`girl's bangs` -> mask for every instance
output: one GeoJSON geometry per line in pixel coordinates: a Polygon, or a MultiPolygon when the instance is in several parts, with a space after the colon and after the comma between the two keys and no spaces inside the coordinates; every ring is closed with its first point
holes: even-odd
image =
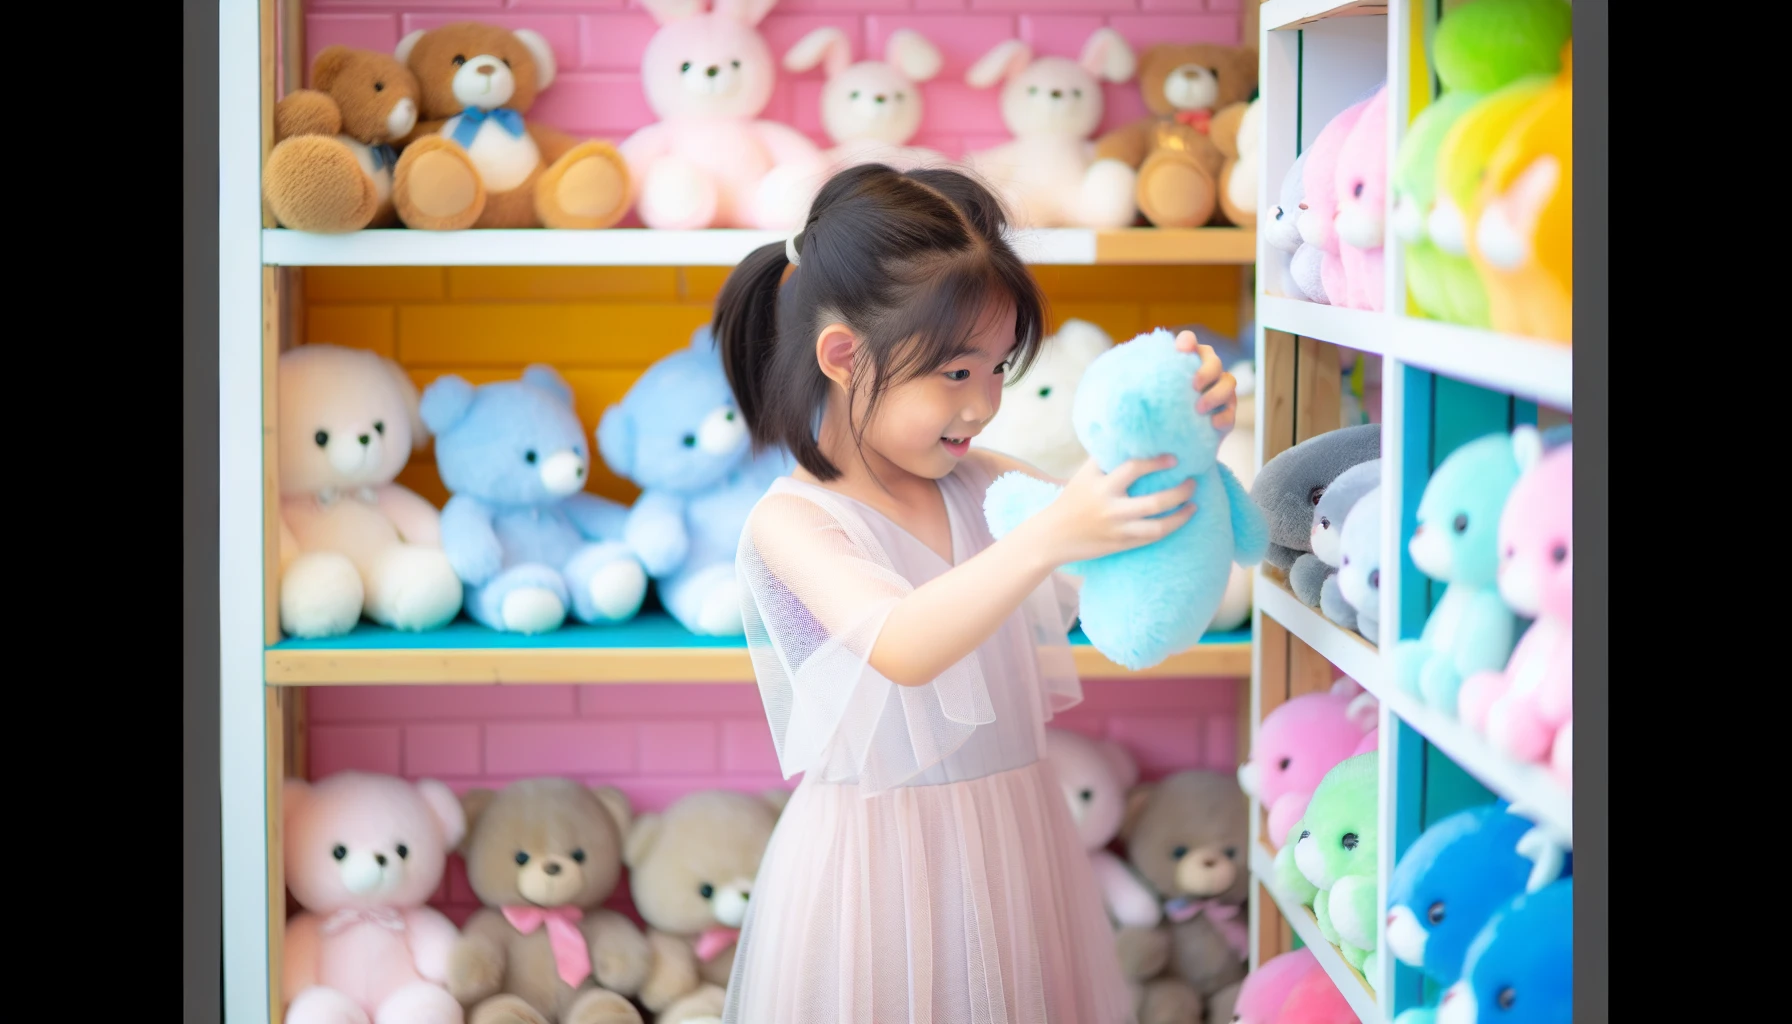
{"type": "Polygon", "coordinates": [[[892,387],[936,371],[956,359],[976,352],[974,338],[1012,308],[1015,315],[1015,351],[1009,374],[1016,377],[1025,371],[1037,354],[1042,335],[1044,305],[1036,284],[1017,259],[1010,270],[1005,261],[990,259],[987,250],[977,255],[957,254],[937,265],[933,273],[923,273],[901,290],[910,293],[892,309],[887,324],[876,325],[875,332],[890,343],[892,359],[882,375],[892,387]]]}

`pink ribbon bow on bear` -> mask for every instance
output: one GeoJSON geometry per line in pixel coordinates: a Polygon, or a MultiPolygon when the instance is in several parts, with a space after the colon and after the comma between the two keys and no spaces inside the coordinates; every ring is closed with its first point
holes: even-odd
{"type": "Polygon", "coordinates": [[[708,928],[701,933],[695,944],[695,954],[703,963],[708,963],[725,950],[738,939],[739,929],[719,926],[708,928]]]}
{"type": "Polygon", "coordinates": [[[558,974],[569,986],[577,988],[592,971],[587,943],[578,926],[583,914],[582,909],[575,906],[544,908],[529,906],[502,907],[502,914],[519,932],[530,935],[545,923],[558,974]]]}
{"type": "Polygon", "coordinates": [[[1209,134],[1212,117],[1212,111],[1204,109],[1179,111],[1174,114],[1174,120],[1181,124],[1191,127],[1204,134],[1209,134]]]}
{"type": "Polygon", "coordinates": [[[1184,896],[1170,901],[1165,906],[1165,914],[1172,922],[1182,923],[1204,913],[1229,945],[1241,957],[1248,957],[1248,922],[1239,920],[1240,908],[1217,899],[1202,900],[1184,896]]]}
{"type": "Polygon", "coordinates": [[[383,907],[363,908],[350,907],[337,910],[320,926],[323,935],[334,935],[357,923],[369,923],[394,931],[403,931],[406,926],[402,912],[394,908],[383,907]]]}

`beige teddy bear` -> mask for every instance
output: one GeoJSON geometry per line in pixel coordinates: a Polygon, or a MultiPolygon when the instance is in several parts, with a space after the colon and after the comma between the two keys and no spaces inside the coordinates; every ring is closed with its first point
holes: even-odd
{"type": "Polygon", "coordinates": [[[440,546],[440,514],[425,499],[393,481],[426,437],[414,384],[397,364],[365,350],[318,344],[298,347],[280,355],[278,480],[282,497],[280,615],[283,630],[299,638],[347,634],[363,616],[394,629],[423,630],[444,626],[459,613],[463,587],[440,546]]]}
{"type": "Polygon", "coordinates": [[[612,787],[585,787],[566,779],[545,778],[517,781],[499,792],[474,788],[461,797],[469,828],[461,848],[470,885],[484,905],[468,920],[450,958],[448,988],[470,1011],[467,1024],[641,1024],[641,1015],[628,998],[653,980],[657,969],[646,938],[627,917],[602,907],[620,882],[622,837],[631,825],[628,799],[612,787]]]}
{"type": "Polygon", "coordinates": [[[656,1013],[656,1024],[694,1024],[720,1022],[725,990],[733,963],[735,942],[764,852],[789,793],[773,789],[758,796],[723,790],[705,790],[686,795],[662,813],[640,815],[629,832],[625,853],[635,907],[649,926],[656,959],[656,978],[640,992],[643,1004],[656,1013]]]}

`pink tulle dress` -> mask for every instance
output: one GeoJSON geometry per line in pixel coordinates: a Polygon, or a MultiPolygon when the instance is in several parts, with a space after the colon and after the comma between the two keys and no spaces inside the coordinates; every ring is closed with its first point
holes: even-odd
{"type": "MultiPolygon", "coordinates": [[[[1045,722],[1082,698],[1066,636],[1076,592],[1060,578],[1048,581],[976,651],[924,687],[899,687],[867,666],[867,656],[890,610],[903,596],[951,567],[934,551],[869,506],[802,481],[781,477],[759,503],[743,533],[738,559],[750,652],[784,775],[803,774],[766,851],[738,944],[723,1020],[730,1024],[1117,1024],[1132,1017],[1110,926],[1061,789],[1043,756],[1045,722]]],[[[949,512],[955,565],[993,543],[980,508],[993,466],[975,450],[939,485],[949,512]]]]}

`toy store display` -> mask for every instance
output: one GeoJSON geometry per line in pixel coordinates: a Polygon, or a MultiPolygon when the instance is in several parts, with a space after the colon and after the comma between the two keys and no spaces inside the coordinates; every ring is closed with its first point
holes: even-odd
{"type": "Polygon", "coordinates": [[[984,55],[966,72],[966,83],[977,90],[1001,86],[999,111],[1012,141],[964,155],[965,164],[991,182],[1002,198],[1015,228],[1119,228],[1131,225],[1136,218],[1137,164],[1102,152],[1091,139],[1105,114],[1101,83],[1129,82],[1136,68],[1136,56],[1122,37],[1111,28],[1101,27],[1088,37],[1077,60],[1056,56],[1035,57],[1030,45],[1017,39],[1003,41],[984,55]]]}
{"type": "Polygon", "coordinates": [[[1274,849],[1280,850],[1294,825],[1303,817],[1315,788],[1331,769],[1347,758],[1378,749],[1378,701],[1353,680],[1342,676],[1326,692],[1305,694],[1291,698],[1264,716],[1258,727],[1249,759],[1238,768],[1239,787],[1263,805],[1268,812],[1266,838],[1274,849]]]}
{"type": "Polygon", "coordinates": [[[393,171],[398,158],[393,143],[408,136],[418,120],[420,85],[408,67],[390,55],[332,44],[319,52],[311,67],[311,88],[295,90],[280,100],[275,109],[275,145],[266,159],[262,183],[264,197],[277,222],[286,228],[317,233],[341,233],[368,227],[387,227],[398,221],[392,201],[393,171]]]}
{"type": "Polygon", "coordinates": [[[549,43],[537,32],[466,21],[408,33],[398,44],[395,55],[411,69],[421,89],[419,120],[406,140],[394,172],[393,200],[406,227],[436,230],[476,228],[535,228],[599,229],[613,225],[627,213],[630,173],[616,147],[602,140],[581,140],[526,119],[531,106],[557,78],[557,65],[549,43]]]}
{"type": "MultiPolygon", "coordinates": [[[[1117,161],[1136,171],[1136,206],[1148,222],[1159,227],[1198,227],[1216,220],[1226,223],[1222,196],[1229,166],[1240,151],[1239,128],[1257,86],[1257,49],[1195,44],[1154,46],[1146,49],[1138,63],[1138,84],[1149,116],[1105,135],[1097,143],[1096,158],[1117,161]]],[[[1248,144],[1254,154],[1259,141],[1248,144]]]]}
{"type": "Polygon", "coordinates": [[[442,547],[466,589],[466,609],[477,622],[496,630],[533,634],[557,630],[569,614],[584,623],[613,623],[633,618],[644,600],[648,578],[640,560],[625,540],[630,510],[585,491],[591,450],[573,406],[573,389],[547,366],[531,365],[519,379],[476,386],[453,374],[438,377],[422,394],[421,416],[435,434],[436,465],[451,496],[441,515],[442,547]]]}
{"type": "Polygon", "coordinates": [[[921,126],[924,106],[920,83],[934,79],[943,65],[943,55],[924,35],[909,29],[897,29],[889,35],[882,60],[852,61],[851,41],[842,29],[826,25],[810,32],[784,55],[784,69],[801,74],[821,64],[827,81],[821,93],[821,121],[834,146],[825,153],[830,171],[874,161],[903,170],[951,163],[937,151],[908,145],[921,126]]]}
{"type": "Polygon", "coordinates": [[[291,349],[279,357],[280,623],[290,636],[311,638],[343,635],[364,617],[388,628],[410,631],[436,629],[449,623],[461,609],[464,589],[443,546],[441,516],[428,501],[394,480],[426,438],[415,387],[398,364],[369,351],[318,344],[291,349]]]}
{"type": "Polygon", "coordinates": [[[1380,918],[1377,891],[1379,754],[1371,752],[1348,757],[1329,770],[1315,788],[1304,813],[1294,830],[1299,834],[1291,845],[1294,864],[1315,891],[1310,904],[1323,937],[1338,948],[1344,959],[1374,984],[1377,977],[1377,925],[1380,918]]]}
{"type": "Polygon", "coordinates": [[[1265,463],[1251,488],[1251,497],[1268,522],[1270,542],[1264,559],[1287,576],[1291,591],[1306,605],[1318,609],[1326,580],[1334,570],[1311,551],[1317,507],[1327,488],[1349,468],[1380,458],[1381,428],[1378,424],[1361,424],[1315,435],[1287,449],[1265,463]]]}
{"type": "Polygon", "coordinates": [[[735,578],[735,559],[741,531],[751,510],[775,478],[794,469],[794,461],[783,449],[753,455],[744,419],[738,411],[709,327],[696,331],[689,347],[661,358],[634,383],[620,402],[604,411],[596,433],[600,454],[610,470],[641,487],[641,493],[627,513],[620,537],[657,585],[661,603],[686,629],[697,635],[739,635],[743,632],[740,589],[735,578]]]}
{"type": "Polygon", "coordinates": [[[688,793],[662,812],[640,815],[628,829],[624,853],[633,905],[649,927],[648,938],[654,951],[654,976],[641,988],[640,1001],[653,1013],[656,1024],[691,1024],[720,1018],[739,933],[763,855],[778,818],[791,794],[778,788],[758,795],[716,789],[688,793]]]}
{"type": "MultiPolygon", "coordinates": [[[[1193,478],[1202,497],[1191,520],[1172,534],[1142,547],[1063,567],[1066,573],[1084,578],[1080,601],[1081,626],[1093,645],[1107,658],[1134,670],[1149,666],[1196,643],[1209,626],[1225,593],[1232,563],[1251,565],[1261,558],[1270,536],[1261,512],[1231,471],[1218,461],[1219,435],[1208,417],[1194,414],[1190,398],[1201,355],[1177,351],[1173,335],[1162,328],[1106,351],[1089,366],[1077,388],[1073,413],[1078,438],[1105,472],[1127,460],[1174,453],[1178,465],[1142,476],[1131,488],[1132,495],[1156,493],[1193,478]]],[[[1022,473],[1007,473],[990,485],[984,509],[992,533],[999,538],[1050,503],[1062,488],[1022,473]]]]}
{"type": "Polygon", "coordinates": [[[629,166],[635,208],[646,227],[672,230],[714,227],[789,230],[802,225],[811,199],[826,178],[827,158],[808,137],[788,126],[760,118],[776,85],[777,63],[757,27],[777,0],[716,0],[711,10],[703,0],[644,0],[643,5],[660,25],[642,53],[641,80],[647,103],[658,121],[631,134],[620,146],[629,166]]]}

